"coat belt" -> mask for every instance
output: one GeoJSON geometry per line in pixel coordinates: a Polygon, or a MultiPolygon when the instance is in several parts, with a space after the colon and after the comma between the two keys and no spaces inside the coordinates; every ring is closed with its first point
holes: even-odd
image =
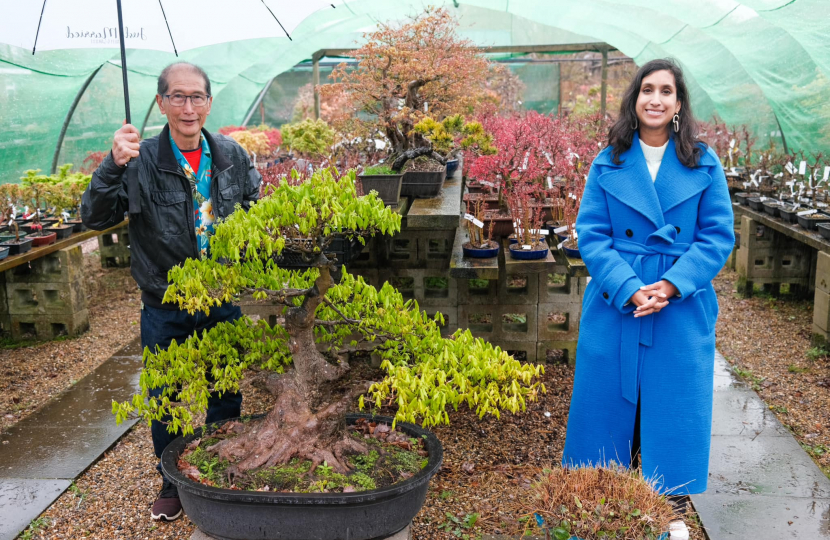
{"type": "MultiPolygon", "coordinates": [[[[647,284],[656,283],[671,265],[669,257],[679,258],[689,249],[690,244],[675,242],[677,232],[673,225],[667,224],[650,235],[644,244],[620,238],[614,238],[613,247],[617,251],[637,255],[631,266],[637,276],[647,284]]],[[[620,361],[621,391],[623,398],[636,405],[638,398],[642,357],[640,345],[648,347],[652,346],[654,314],[644,317],[634,317],[632,312],[622,316],[621,346],[620,361]]]]}

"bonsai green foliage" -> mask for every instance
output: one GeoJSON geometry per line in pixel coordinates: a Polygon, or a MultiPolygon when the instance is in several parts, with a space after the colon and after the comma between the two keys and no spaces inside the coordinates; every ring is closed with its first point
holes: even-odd
{"type": "MultiPolygon", "coordinates": [[[[278,399],[277,409],[287,412],[276,421],[282,426],[294,421],[308,427],[307,415],[316,415],[320,426],[338,425],[327,420],[345,413],[358,397],[361,410],[367,400],[379,408],[385,403],[397,403],[396,421],[420,422],[425,426],[450,422],[446,409],[465,403],[480,415],[500,415],[500,410],[519,412],[545,388],[537,379],[543,372],[543,366],[523,365],[501,350],[463,330],[446,339],[440,333],[441,314],[429,318],[413,300],[407,300],[387,282],[379,290],[344,269],[339,284],[330,279],[333,264],[327,253],[330,243],[338,234],[350,238],[400,231],[401,219],[372,194],[357,198],[353,170],[341,178],[334,168],[317,170],[307,182],[296,186],[283,182],[245,212],[237,211],[217,224],[209,259],[191,259],[167,273],[171,283],[163,299],[193,313],[247,295],[283,307],[281,325],[269,326],[264,320],[254,321],[247,317],[222,324],[162,351],[145,349],[139,392],[131,401],[112,404],[119,423],[132,413],[148,421],[172,415],[167,429],[193,433],[194,415],[206,410],[210,391],[237,392],[246,368],[284,374],[270,379],[278,399]],[[349,367],[339,355],[356,349],[360,341],[376,350],[386,374],[382,381],[353,386],[344,396],[320,405],[318,395],[323,383],[340,378],[349,367]],[[303,256],[311,268],[302,272],[278,267],[278,255],[292,252],[303,256]],[[150,398],[149,389],[166,386],[159,398],[150,398]]],[[[247,441],[254,447],[237,473],[264,465],[275,442],[257,449],[258,433],[249,439],[244,432],[238,438],[217,443],[217,452],[231,454],[247,441]]],[[[318,466],[326,452],[312,452],[305,447],[280,455],[309,457],[318,466]]],[[[325,457],[338,473],[347,472],[348,466],[325,457]]],[[[343,449],[359,443],[345,436],[343,449]]],[[[268,465],[286,462],[282,456],[268,465]]],[[[319,438],[331,441],[334,433],[319,438]]]]}
{"type": "Polygon", "coordinates": [[[446,117],[443,121],[438,122],[429,117],[424,118],[414,126],[413,131],[421,135],[431,143],[433,149],[442,156],[449,156],[458,148],[466,150],[471,150],[480,155],[491,155],[497,152],[496,148],[492,145],[493,139],[492,135],[486,132],[481,123],[477,122],[466,122],[463,116],[459,114],[446,117]]]}
{"type": "Polygon", "coordinates": [[[336,135],[335,131],[322,119],[306,119],[301,122],[292,124],[285,124],[280,128],[284,145],[291,151],[311,156],[328,156],[335,141],[336,135]]]}
{"type": "Polygon", "coordinates": [[[224,472],[227,468],[229,464],[228,460],[223,460],[211,454],[200,446],[191,453],[186,456],[185,460],[196,467],[204,478],[215,484],[221,481],[224,472]]]}
{"type": "Polygon", "coordinates": [[[374,166],[370,166],[365,168],[362,174],[366,176],[379,175],[393,175],[397,174],[387,165],[376,165],[374,166]]]}

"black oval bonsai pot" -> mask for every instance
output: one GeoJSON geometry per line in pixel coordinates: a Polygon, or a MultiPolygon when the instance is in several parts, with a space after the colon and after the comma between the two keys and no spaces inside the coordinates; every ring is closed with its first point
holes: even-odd
{"type": "Polygon", "coordinates": [[[820,223],[830,222],[830,215],[820,212],[818,212],[809,216],[797,216],[797,223],[803,228],[807,230],[817,231],[817,225],[820,223]]]}
{"type": "MultiPolygon", "coordinates": [[[[388,487],[353,493],[294,493],[247,491],[216,488],[193,481],[183,475],[177,468],[178,458],[188,443],[200,436],[205,427],[197,428],[194,434],[176,439],[163,451],[161,463],[164,474],[178,489],[180,499],[187,517],[204,532],[221,540],[377,540],[387,538],[404,529],[419,512],[425,500],[430,480],[441,466],[443,455],[441,443],[433,433],[412,424],[398,423],[398,427],[405,433],[414,437],[427,436],[428,465],[411,478],[388,487]]],[[[360,418],[371,418],[391,424],[392,418],[362,414],[349,414],[346,419],[350,425],[360,418]]]]}
{"type": "Polygon", "coordinates": [[[438,195],[446,178],[446,167],[438,171],[408,171],[404,173],[402,181],[400,196],[414,198],[431,198],[438,195]]]}

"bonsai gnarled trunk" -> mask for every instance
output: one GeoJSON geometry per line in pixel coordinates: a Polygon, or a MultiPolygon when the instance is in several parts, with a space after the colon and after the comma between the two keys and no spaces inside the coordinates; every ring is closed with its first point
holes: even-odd
{"type": "Polygon", "coordinates": [[[269,380],[265,387],[277,397],[277,403],[255,430],[248,430],[235,438],[222,441],[209,449],[223,458],[236,463],[227,470],[229,475],[243,474],[251,469],[279,465],[295,457],[311,461],[314,468],[324,462],[341,474],[349,471],[346,453],[366,453],[369,449],[345,433],[344,416],[358,395],[366,392],[372,383],[355,384],[341,396],[332,399],[321,392],[323,385],[341,378],[350,369],[343,359],[339,365],[330,364],[315,346],[314,327],[317,320],[315,314],[332,284],[330,265],[324,264],[314,285],[305,296],[302,305],[288,308],[285,318],[285,327],[289,335],[289,349],[293,357],[294,369],[269,380]]]}

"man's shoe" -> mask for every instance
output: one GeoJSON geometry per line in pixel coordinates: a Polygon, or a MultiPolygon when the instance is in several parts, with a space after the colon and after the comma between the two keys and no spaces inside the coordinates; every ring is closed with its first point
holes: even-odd
{"type": "Polygon", "coordinates": [[[152,519],[158,521],[173,521],[181,517],[183,511],[176,486],[164,478],[162,489],[152,507],[151,514],[152,519]]]}

